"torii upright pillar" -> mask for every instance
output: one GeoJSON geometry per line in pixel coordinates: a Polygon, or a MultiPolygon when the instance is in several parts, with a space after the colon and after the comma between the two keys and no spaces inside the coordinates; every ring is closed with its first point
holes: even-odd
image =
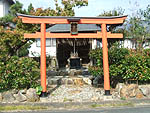
{"type": "Polygon", "coordinates": [[[41,97],[45,97],[46,95],[46,24],[45,23],[41,23],[41,63],[40,67],[41,73],[41,85],[43,89],[43,91],[41,95],[41,97]]]}
{"type": "Polygon", "coordinates": [[[107,28],[106,24],[101,24],[102,32],[102,40],[103,54],[103,64],[104,78],[104,83],[105,95],[110,95],[110,86],[109,73],[109,69],[108,58],[108,54],[107,39],[107,28]]]}

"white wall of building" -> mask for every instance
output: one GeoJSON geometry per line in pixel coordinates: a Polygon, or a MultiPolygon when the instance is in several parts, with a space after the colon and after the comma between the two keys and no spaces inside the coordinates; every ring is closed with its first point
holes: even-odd
{"type": "MultiPolygon", "coordinates": [[[[137,48],[136,47],[135,43],[131,40],[127,39],[123,41],[123,44],[124,48],[133,49],[137,48]]],[[[143,48],[146,49],[150,49],[150,43],[148,42],[147,42],[143,44],[143,48]]]]}
{"type": "Polygon", "coordinates": [[[135,47],[131,40],[127,39],[123,41],[123,47],[125,48],[132,49],[130,48],[135,49],[135,47]]]}
{"type": "MultiPolygon", "coordinates": [[[[135,43],[132,41],[128,39],[124,39],[126,40],[120,42],[124,48],[133,49],[135,49],[135,43]]],[[[102,42],[100,42],[95,39],[93,39],[92,42],[92,49],[93,49],[97,48],[102,47],[102,42]]],[[[149,49],[150,47],[150,43],[147,42],[147,43],[143,45],[144,49],[149,49]]]]}
{"type": "Polygon", "coordinates": [[[4,15],[7,15],[9,13],[9,9],[11,5],[9,4],[7,0],[4,0],[4,15]]]}
{"type": "Polygon", "coordinates": [[[92,41],[92,49],[95,49],[97,46],[97,41],[98,40],[94,39],[92,41]]]}
{"type": "Polygon", "coordinates": [[[2,17],[8,14],[10,6],[9,2],[6,0],[1,0],[0,3],[0,17],[2,17]]]}
{"type": "MultiPolygon", "coordinates": [[[[39,46],[40,42],[40,40],[33,42],[33,44],[31,44],[31,48],[29,50],[29,57],[40,57],[41,53],[41,47],[39,46]],[[37,45],[38,45],[38,46],[37,47],[37,45]]],[[[55,43],[53,46],[47,47],[46,48],[46,56],[56,57],[56,39],[55,40],[54,38],[53,43],[55,43]]],[[[47,42],[46,41],[46,43],[47,43],[47,42]]]]}
{"type": "MultiPolygon", "coordinates": [[[[46,46],[48,43],[48,46],[46,48],[46,54],[47,56],[56,57],[56,50],[57,52],[56,43],[56,39],[52,39],[49,41],[48,39],[46,42],[46,46]]],[[[41,53],[40,40],[35,41],[32,45],[31,43],[31,48],[29,50],[29,57],[40,57],[41,53]]],[[[127,39],[126,40],[119,42],[122,43],[122,46],[129,49],[135,49],[135,45],[134,44],[131,40],[127,39]]],[[[93,49],[97,48],[102,47],[102,42],[100,42],[95,39],[93,39],[92,42],[92,49],[93,49]]],[[[148,48],[150,48],[150,44],[149,46],[145,47],[145,49],[148,48]]]]}
{"type": "Polygon", "coordinates": [[[3,1],[0,1],[0,17],[3,17],[4,15],[4,10],[3,5],[4,7],[3,1]]]}

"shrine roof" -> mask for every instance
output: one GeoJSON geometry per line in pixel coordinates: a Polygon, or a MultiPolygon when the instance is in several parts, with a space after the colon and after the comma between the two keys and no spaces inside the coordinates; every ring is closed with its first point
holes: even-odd
{"type": "MultiPolygon", "coordinates": [[[[53,26],[46,29],[46,32],[70,32],[71,25],[69,24],[57,24],[53,26]]],[[[101,30],[100,26],[99,26],[95,24],[78,24],[78,31],[81,32],[90,32],[91,31],[92,32],[97,31],[101,31],[101,30]]]]}

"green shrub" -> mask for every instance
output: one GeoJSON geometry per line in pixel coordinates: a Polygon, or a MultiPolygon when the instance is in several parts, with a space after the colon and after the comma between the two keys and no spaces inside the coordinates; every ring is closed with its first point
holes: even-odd
{"type": "MultiPolygon", "coordinates": [[[[149,81],[150,79],[150,49],[143,50],[142,54],[141,52],[139,52],[135,51],[124,48],[119,47],[119,45],[115,44],[115,45],[108,49],[109,65],[109,71],[111,83],[113,84],[117,82],[119,82],[131,80],[141,81],[141,82],[145,81],[149,81]]],[[[89,54],[91,59],[94,59],[95,61],[95,65],[89,67],[89,70],[92,75],[97,76],[103,76],[103,61],[102,48],[99,49],[91,50],[89,54]]]]}
{"type": "MultiPolygon", "coordinates": [[[[120,76],[121,72],[120,73],[121,69],[120,71],[119,66],[124,59],[125,61],[125,56],[129,54],[129,50],[125,48],[120,48],[118,44],[114,44],[114,46],[112,46],[112,47],[108,49],[108,51],[109,59],[108,57],[109,62],[109,66],[110,76],[120,76]]],[[[103,55],[102,48],[98,48],[94,50],[91,50],[89,54],[91,59],[94,59],[96,63],[92,66],[89,67],[89,71],[90,71],[92,75],[97,76],[103,76],[103,55]]]]}
{"type": "Polygon", "coordinates": [[[122,62],[122,66],[121,64],[120,69],[122,69],[123,73],[122,74],[123,79],[128,80],[146,81],[149,81],[150,79],[150,55],[145,53],[143,54],[139,53],[135,51],[130,51],[130,55],[126,56],[126,58],[124,62],[122,62]]]}
{"type": "Polygon", "coordinates": [[[92,59],[94,64],[92,64],[94,65],[89,67],[89,71],[92,75],[97,76],[103,76],[103,62],[102,49],[100,49],[96,48],[96,49],[90,51],[89,55],[91,59],[92,59]]]}
{"type": "Polygon", "coordinates": [[[36,87],[38,85],[37,80],[39,78],[38,67],[38,63],[31,58],[26,57],[22,57],[20,58],[17,56],[12,56],[8,61],[4,62],[0,62],[0,90],[18,89],[33,87],[36,87]]]}

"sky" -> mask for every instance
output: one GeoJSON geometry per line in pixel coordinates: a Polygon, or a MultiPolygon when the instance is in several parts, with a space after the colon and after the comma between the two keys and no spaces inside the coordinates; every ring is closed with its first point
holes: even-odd
{"type": "MultiPolygon", "coordinates": [[[[103,11],[107,11],[111,10],[116,9],[119,7],[122,7],[120,8],[125,9],[124,15],[132,15],[136,10],[137,9],[146,9],[147,6],[150,5],[150,0],[88,0],[88,6],[86,6],[79,8],[75,8],[75,16],[86,16],[88,17],[97,16],[103,12],[103,11]]],[[[24,8],[27,8],[30,3],[32,3],[35,8],[49,8],[47,7],[55,8],[54,0],[17,0],[23,4],[24,8]]],[[[62,0],[57,0],[60,1],[62,0]]]]}

